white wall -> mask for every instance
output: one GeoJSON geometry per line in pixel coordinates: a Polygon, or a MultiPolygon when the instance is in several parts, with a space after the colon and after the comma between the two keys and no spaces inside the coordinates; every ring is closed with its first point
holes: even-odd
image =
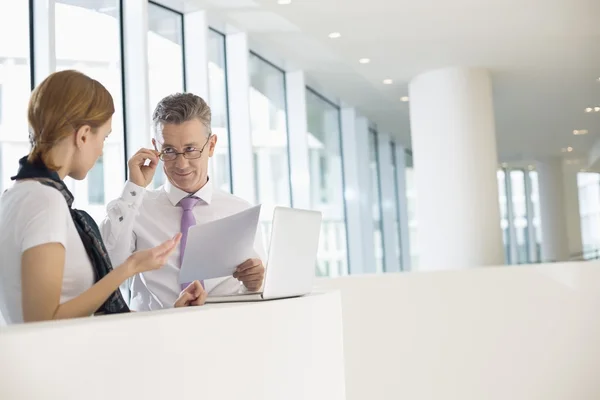
{"type": "Polygon", "coordinates": [[[131,399],[158,400],[183,399],[338,400],[345,399],[341,311],[339,294],[330,293],[301,298],[252,304],[218,305],[37,324],[26,324],[0,329],[0,400],[42,399],[81,400],[131,399]]]}
{"type": "Polygon", "coordinates": [[[340,289],[342,293],[347,392],[347,400],[384,399],[437,400],[563,400],[567,399],[590,400],[600,398],[600,381],[596,378],[600,367],[600,312],[600,263],[572,263],[521,267],[508,267],[422,273],[394,274],[319,280],[320,289],[340,289]]]}

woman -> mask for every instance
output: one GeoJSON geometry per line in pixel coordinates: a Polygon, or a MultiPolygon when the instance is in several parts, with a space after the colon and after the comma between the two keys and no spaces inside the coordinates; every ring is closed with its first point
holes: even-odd
{"type": "MultiPolygon", "coordinates": [[[[84,179],[102,153],[104,140],[110,135],[114,104],[111,95],[100,83],[76,71],[63,71],[52,74],[33,91],[29,103],[28,116],[32,149],[29,155],[21,160],[15,184],[0,197],[0,252],[2,259],[0,266],[0,311],[8,324],[15,323],[79,317],[101,314],[130,312],[118,289],[121,283],[138,273],[160,268],[179,242],[181,234],[152,249],[135,253],[122,264],[113,270],[96,224],[87,213],[71,208],[73,198],[63,181],[66,175],[78,180],[84,179]]],[[[193,282],[181,294],[174,306],[202,305],[207,295],[199,282],[193,282]]]]}

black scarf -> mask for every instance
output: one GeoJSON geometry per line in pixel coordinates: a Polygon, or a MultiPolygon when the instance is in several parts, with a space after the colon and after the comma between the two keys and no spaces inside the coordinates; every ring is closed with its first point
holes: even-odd
{"type": "MultiPolygon", "coordinates": [[[[47,186],[55,188],[62,193],[69,207],[72,219],[76,227],[78,233],[82,241],[95,273],[95,281],[97,282],[112,271],[112,265],[97,225],[91,216],[87,212],[71,208],[74,197],[56,172],[50,170],[42,163],[30,163],[25,156],[19,162],[20,166],[17,175],[11,178],[13,180],[35,180],[47,186]]],[[[108,314],[121,313],[130,311],[119,290],[111,294],[102,306],[95,313],[108,314]]]]}

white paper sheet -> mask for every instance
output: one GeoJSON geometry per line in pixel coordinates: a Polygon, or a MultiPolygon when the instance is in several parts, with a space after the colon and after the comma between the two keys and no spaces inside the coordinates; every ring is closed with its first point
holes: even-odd
{"type": "Polygon", "coordinates": [[[257,257],[254,244],[257,231],[261,206],[256,206],[244,211],[222,219],[191,227],[189,231],[182,265],[179,276],[179,282],[184,283],[196,280],[203,280],[231,276],[237,267],[248,259],[257,257]]]}

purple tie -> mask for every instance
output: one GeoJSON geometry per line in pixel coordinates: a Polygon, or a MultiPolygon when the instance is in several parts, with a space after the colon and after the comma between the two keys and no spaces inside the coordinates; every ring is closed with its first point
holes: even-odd
{"type": "MultiPolygon", "coordinates": [[[[182,235],[180,243],[180,269],[183,262],[184,255],[187,239],[188,232],[190,227],[196,225],[196,221],[192,211],[194,206],[201,200],[199,198],[191,197],[186,197],[179,202],[179,206],[183,208],[183,211],[181,221],[181,231],[182,235]]],[[[181,284],[181,289],[184,290],[190,283],[181,284]]],[[[203,282],[200,283],[204,286],[203,282]]]]}

